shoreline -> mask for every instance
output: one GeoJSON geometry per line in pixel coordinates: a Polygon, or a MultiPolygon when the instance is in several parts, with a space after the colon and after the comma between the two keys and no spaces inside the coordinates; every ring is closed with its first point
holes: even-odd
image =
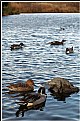
{"type": "Polygon", "coordinates": [[[6,15],[2,15],[2,17],[6,16],[19,15],[28,15],[32,14],[30,15],[34,14],[32,15],[36,14],[37,16],[37,14],[41,15],[44,14],[42,15],[46,14],[44,15],[51,14],[75,14],[79,15],[80,13],[22,13],[18,14],[12,14],[6,15]]]}
{"type": "Polygon", "coordinates": [[[27,3],[23,2],[2,2],[2,16],[13,15],[24,13],[26,14],[35,13],[80,13],[79,10],[79,2],[34,2],[36,3],[32,2],[25,2],[27,3]]]}

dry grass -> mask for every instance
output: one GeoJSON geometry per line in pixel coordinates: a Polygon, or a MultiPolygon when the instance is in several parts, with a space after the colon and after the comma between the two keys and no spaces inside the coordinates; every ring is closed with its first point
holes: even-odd
{"type": "MultiPolygon", "coordinates": [[[[40,12],[41,13],[42,12],[47,13],[51,12],[49,13],[79,13],[79,2],[9,2],[6,8],[4,5],[5,10],[6,14],[10,14],[23,13],[36,13],[40,12]]],[[[4,15],[4,12],[3,13],[4,15]]]]}

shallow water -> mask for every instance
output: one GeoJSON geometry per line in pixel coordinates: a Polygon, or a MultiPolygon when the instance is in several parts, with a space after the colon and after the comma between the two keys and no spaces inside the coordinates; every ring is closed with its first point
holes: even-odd
{"type": "MultiPolygon", "coordinates": [[[[6,16],[2,17],[2,121],[21,120],[71,120],[78,121],[79,119],[79,98],[80,92],[73,94],[69,97],[67,97],[64,101],[60,100],[60,101],[50,94],[50,93],[46,88],[47,97],[45,105],[43,109],[43,111],[39,110],[32,110],[26,111],[25,110],[23,118],[20,114],[20,117],[16,117],[15,113],[18,109],[19,105],[14,101],[18,101],[20,97],[13,97],[17,94],[9,94],[6,85],[7,87],[10,83],[25,82],[28,78],[33,79],[35,84],[39,84],[41,83],[48,82],[46,81],[55,77],[62,77],[69,80],[75,86],[79,87],[80,63],[80,33],[79,28],[80,14],[76,14],[72,13],[68,14],[60,14],[56,13],[52,14],[51,13],[45,14],[46,13],[43,14],[26,14],[14,15],[6,16]],[[14,43],[19,43],[22,42],[25,44],[25,47],[22,49],[11,51],[10,49],[10,45],[14,43]],[[51,46],[46,43],[57,40],[60,41],[63,39],[68,40],[63,44],[65,45],[55,46],[51,46]],[[74,49],[74,53],[67,55],[66,56],[65,49],[68,47],[72,47],[72,45],[74,49]]],[[[35,87],[36,92],[38,88],[39,87],[35,87]]]]}

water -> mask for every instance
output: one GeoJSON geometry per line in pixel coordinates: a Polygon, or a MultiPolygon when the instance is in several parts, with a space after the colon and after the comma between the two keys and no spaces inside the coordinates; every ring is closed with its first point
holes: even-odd
{"type": "MultiPolygon", "coordinates": [[[[13,98],[16,94],[9,94],[6,85],[7,87],[10,83],[25,82],[28,78],[33,79],[35,84],[37,84],[47,82],[47,80],[51,79],[55,77],[62,77],[69,80],[75,86],[79,87],[80,56],[80,33],[79,28],[80,14],[76,14],[72,13],[68,14],[60,14],[56,13],[52,14],[51,13],[47,14],[43,13],[45,14],[26,14],[14,15],[6,16],[2,17],[2,117],[3,121],[19,120],[69,120],[78,121],[79,119],[79,97],[80,93],[79,92],[71,95],[71,96],[66,98],[65,101],[60,101],[55,98],[50,93],[46,88],[47,97],[45,105],[43,109],[43,111],[37,110],[33,110],[25,111],[24,116],[16,117],[15,113],[18,109],[19,105],[15,103],[16,100],[20,100],[18,96],[13,98]],[[11,51],[10,49],[10,45],[14,43],[21,43],[19,42],[23,42],[25,45],[24,49],[11,51]],[[60,41],[63,39],[68,40],[64,43],[63,47],[62,45],[58,46],[51,46],[46,43],[57,40],[60,41]],[[66,47],[72,47],[73,46],[75,52],[69,55],[66,55],[65,52],[66,47]],[[64,28],[64,30],[62,29],[60,28],[64,28]]],[[[36,92],[38,89],[38,87],[35,87],[36,92]]]]}

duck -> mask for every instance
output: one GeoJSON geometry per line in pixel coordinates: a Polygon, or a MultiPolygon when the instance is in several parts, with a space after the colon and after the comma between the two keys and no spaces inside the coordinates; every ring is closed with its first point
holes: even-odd
{"type": "Polygon", "coordinates": [[[56,45],[63,45],[63,43],[67,40],[63,40],[60,42],[61,41],[56,41],[50,42],[47,44],[56,45]]]}
{"type": "Polygon", "coordinates": [[[20,44],[14,44],[10,46],[11,50],[19,49],[23,47],[25,45],[21,42],[20,44]]]}
{"type": "Polygon", "coordinates": [[[11,84],[8,86],[7,86],[9,90],[9,91],[20,92],[27,92],[25,91],[29,92],[27,91],[33,91],[34,89],[34,81],[30,79],[29,79],[24,83],[11,84]]]}
{"type": "Polygon", "coordinates": [[[65,28],[61,27],[60,26],[60,30],[65,30],[65,28]]]}
{"type": "Polygon", "coordinates": [[[38,105],[46,101],[46,98],[45,87],[44,88],[43,86],[39,88],[37,94],[36,92],[30,93],[27,94],[27,97],[26,97],[22,99],[21,98],[21,103],[27,103],[27,108],[31,107],[31,108],[36,106],[37,105],[38,105]]]}
{"type": "Polygon", "coordinates": [[[24,115],[24,114],[25,109],[27,112],[27,110],[36,109],[40,109],[45,106],[46,99],[47,95],[45,92],[45,86],[44,88],[43,86],[39,88],[38,91],[38,92],[27,94],[27,97],[24,98],[19,101],[21,102],[17,102],[20,106],[18,111],[16,112],[16,116],[20,116],[19,115],[22,111],[22,115],[24,115]]]}
{"type": "Polygon", "coordinates": [[[70,48],[66,48],[66,54],[74,53],[73,52],[73,46],[70,48]]]}

